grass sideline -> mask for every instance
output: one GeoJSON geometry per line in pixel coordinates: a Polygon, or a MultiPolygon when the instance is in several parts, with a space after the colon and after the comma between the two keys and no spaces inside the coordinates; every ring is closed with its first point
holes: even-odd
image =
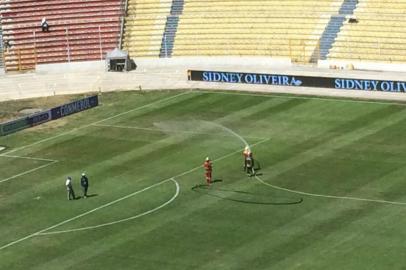
{"type": "Polygon", "coordinates": [[[405,178],[406,142],[404,138],[406,123],[405,107],[390,103],[290,96],[201,91],[161,91],[139,94],[132,92],[102,94],[101,107],[65,118],[57,128],[45,125],[0,138],[0,144],[8,147],[0,153],[0,178],[5,179],[29,170],[33,172],[0,183],[0,248],[20,239],[22,240],[0,250],[0,269],[402,269],[406,263],[403,255],[406,217],[402,214],[406,209],[405,178]],[[90,177],[90,198],[71,201],[66,200],[64,181],[67,175],[73,176],[76,193],[81,194],[78,183],[80,174],[84,169],[90,177]],[[247,177],[242,170],[241,150],[244,146],[243,139],[253,146],[254,155],[260,164],[259,179],[247,177]],[[216,181],[209,189],[202,185],[204,180],[201,164],[207,155],[214,160],[214,177],[216,181]],[[59,161],[47,167],[35,170],[46,163],[45,159],[59,161]],[[354,201],[344,197],[356,197],[375,201],[354,201]],[[174,178],[179,185],[179,195],[172,181],[164,180],[174,178]],[[399,205],[381,203],[376,201],[397,201],[399,205]],[[83,231],[71,231],[86,227],[95,228],[83,231]],[[110,226],[96,227],[107,223],[114,223],[110,226]],[[113,222],[129,218],[120,224],[113,222]],[[305,194],[326,195],[314,197],[305,194]]]}

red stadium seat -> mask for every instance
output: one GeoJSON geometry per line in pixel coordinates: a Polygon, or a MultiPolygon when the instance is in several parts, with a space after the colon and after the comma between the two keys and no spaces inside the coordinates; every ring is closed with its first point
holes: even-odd
{"type": "Polygon", "coordinates": [[[111,50],[117,46],[119,41],[121,17],[123,13],[120,0],[52,0],[46,1],[24,0],[11,0],[0,4],[2,26],[4,39],[9,41],[11,47],[5,54],[6,71],[34,69],[36,64],[55,63],[73,61],[97,60],[105,57],[106,52],[111,50]],[[49,25],[49,32],[42,32],[40,22],[45,17],[49,25]]]}

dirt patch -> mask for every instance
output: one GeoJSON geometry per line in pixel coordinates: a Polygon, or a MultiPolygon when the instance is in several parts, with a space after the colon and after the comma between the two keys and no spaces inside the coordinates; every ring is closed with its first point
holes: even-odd
{"type": "Polygon", "coordinates": [[[61,95],[59,96],[54,96],[29,99],[10,101],[0,102],[0,123],[4,122],[21,117],[33,113],[38,112],[38,110],[43,110],[58,106],[84,97],[84,95],[61,95]]]}
{"type": "Polygon", "coordinates": [[[40,112],[44,109],[36,108],[26,108],[21,110],[20,109],[19,114],[28,115],[33,114],[39,112],[40,112]]]}

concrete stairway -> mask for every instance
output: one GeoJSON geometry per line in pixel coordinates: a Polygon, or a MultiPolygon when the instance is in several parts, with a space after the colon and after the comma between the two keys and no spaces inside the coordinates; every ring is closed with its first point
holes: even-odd
{"type": "MultiPolygon", "coordinates": [[[[339,11],[338,15],[331,16],[330,20],[323,33],[320,39],[319,53],[318,57],[323,60],[326,58],[340,30],[343,25],[347,15],[352,15],[356,7],[358,0],[344,0],[344,1],[339,11]]],[[[318,59],[313,59],[316,60],[318,59]]]]}
{"type": "Polygon", "coordinates": [[[166,21],[164,34],[162,40],[159,57],[171,57],[172,55],[174,43],[178,26],[179,20],[179,15],[181,15],[183,11],[184,1],[185,0],[173,0],[172,3],[170,14],[167,18],[167,21],[166,21]]]}

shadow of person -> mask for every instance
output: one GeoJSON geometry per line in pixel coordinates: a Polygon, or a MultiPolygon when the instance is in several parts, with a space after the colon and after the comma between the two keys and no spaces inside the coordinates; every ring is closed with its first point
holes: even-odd
{"type": "Polygon", "coordinates": [[[223,180],[221,179],[215,179],[210,183],[215,184],[213,183],[223,182],[223,180]]]}
{"type": "Polygon", "coordinates": [[[255,158],[254,169],[256,171],[260,171],[261,169],[261,163],[256,159],[255,158]]]}

